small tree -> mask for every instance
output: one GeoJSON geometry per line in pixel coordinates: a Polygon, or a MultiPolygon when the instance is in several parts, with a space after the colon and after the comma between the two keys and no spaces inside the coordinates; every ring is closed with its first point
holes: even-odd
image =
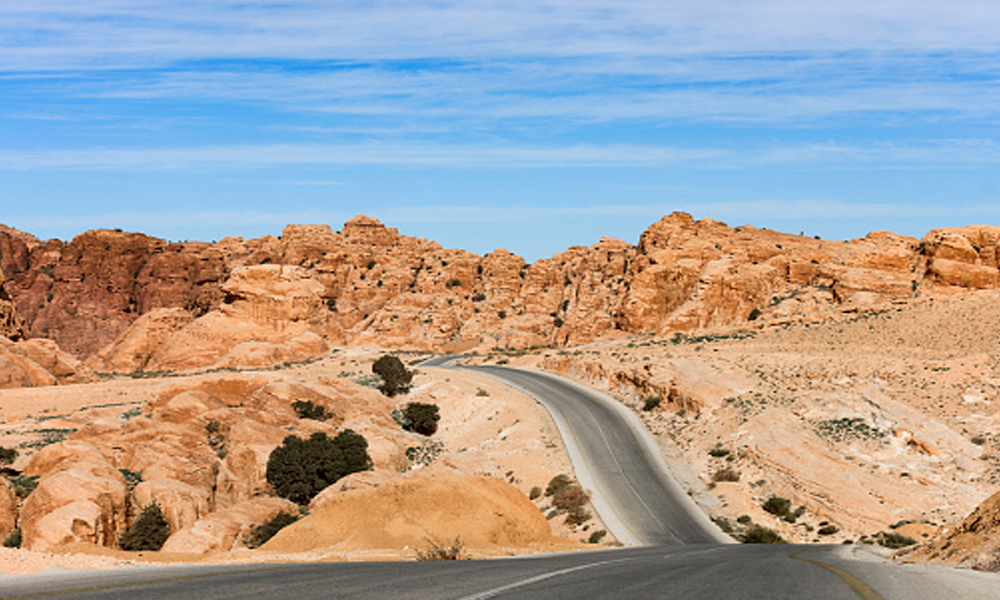
{"type": "Polygon", "coordinates": [[[406,405],[403,414],[403,428],[427,436],[433,435],[437,431],[440,418],[439,409],[437,405],[433,404],[413,402],[406,405]]]}
{"type": "Polygon", "coordinates": [[[154,503],[145,507],[131,527],[119,539],[119,545],[122,550],[131,551],[159,551],[171,533],[170,526],[159,505],[154,503]]]}
{"type": "Polygon", "coordinates": [[[381,389],[384,394],[391,397],[399,393],[405,393],[409,388],[413,376],[413,372],[408,370],[403,364],[398,357],[390,355],[384,355],[373,363],[372,368],[373,373],[377,374],[383,381],[381,389]]]}
{"type": "Polygon", "coordinates": [[[315,433],[306,440],[293,436],[286,437],[282,444],[270,453],[265,476],[277,495],[304,505],[323,489],[350,473],[367,470],[373,466],[367,451],[367,442],[364,437],[347,428],[331,440],[324,432],[315,433]]]}

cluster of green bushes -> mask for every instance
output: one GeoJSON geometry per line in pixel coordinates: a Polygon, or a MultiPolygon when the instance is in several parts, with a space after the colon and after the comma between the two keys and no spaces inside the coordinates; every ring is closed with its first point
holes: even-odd
{"type": "Polygon", "coordinates": [[[349,474],[371,469],[372,461],[367,452],[368,444],[364,437],[346,428],[331,439],[323,432],[314,433],[309,439],[302,439],[294,435],[286,437],[281,445],[271,452],[267,463],[266,478],[276,494],[299,504],[306,504],[323,489],[349,474]]]}

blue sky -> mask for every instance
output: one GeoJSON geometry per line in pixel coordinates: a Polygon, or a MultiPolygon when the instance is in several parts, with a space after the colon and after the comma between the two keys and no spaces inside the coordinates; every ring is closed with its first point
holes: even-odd
{"type": "Polygon", "coordinates": [[[920,237],[931,227],[1000,222],[1000,7],[996,0],[838,0],[672,0],[615,2],[587,0],[232,1],[224,0],[0,0],[0,222],[46,237],[67,239],[89,228],[118,227],[174,240],[279,234],[285,223],[324,222],[336,228],[355,214],[369,214],[406,233],[482,253],[503,246],[532,260],[608,235],[634,242],[645,227],[675,209],[728,222],[847,240],[881,228],[920,237]]]}

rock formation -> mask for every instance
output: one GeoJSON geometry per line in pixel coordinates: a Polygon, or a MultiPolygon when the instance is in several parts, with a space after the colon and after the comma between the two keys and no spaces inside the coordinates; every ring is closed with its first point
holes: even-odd
{"type": "Polygon", "coordinates": [[[69,242],[43,241],[0,227],[0,265],[8,275],[8,291],[18,306],[27,338],[48,337],[98,370],[129,371],[265,365],[316,356],[331,346],[368,344],[443,351],[484,350],[581,343],[614,333],[664,333],[743,323],[751,319],[787,318],[832,307],[1000,286],[1000,227],[981,226],[933,230],[921,240],[880,231],[852,241],[828,241],[718,222],[675,212],[648,227],[636,246],[608,237],[589,247],[577,247],[531,264],[503,249],[481,256],[403,235],[369,217],[357,216],[336,232],[326,225],[288,225],[279,238],[227,238],[215,243],[172,243],[138,234],[105,230],[86,232],[69,242]]]}

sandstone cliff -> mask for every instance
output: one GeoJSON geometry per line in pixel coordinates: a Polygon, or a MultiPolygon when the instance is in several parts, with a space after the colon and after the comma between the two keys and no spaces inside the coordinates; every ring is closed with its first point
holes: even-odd
{"type": "Polygon", "coordinates": [[[852,241],[828,241],[723,223],[675,212],[646,229],[636,246],[608,237],[589,247],[577,247],[531,264],[503,249],[481,256],[404,235],[366,216],[355,217],[338,232],[325,225],[289,225],[279,238],[227,238],[215,243],[171,243],[139,234],[102,230],[84,233],[69,242],[42,241],[9,229],[0,229],[0,265],[8,275],[8,291],[18,306],[26,337],[46,337],[99,370],[178,369],[269,364],[321,354],[329,346],[368,344],[439,351],[484,350],[582,343],[615,333],[666,333],[766,319],[782,319],[841,305],[862,305],[892,299],[998,287],[1000,280],[1000,227],[982,226],[933,230],[921,240],[880,231],[852,241]]]}

